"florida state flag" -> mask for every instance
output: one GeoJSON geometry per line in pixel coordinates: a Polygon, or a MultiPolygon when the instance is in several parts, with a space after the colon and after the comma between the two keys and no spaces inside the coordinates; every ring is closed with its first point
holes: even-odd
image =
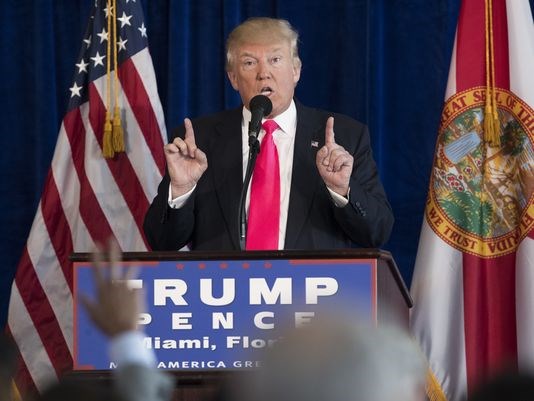
{"type": "Polygon", "coordinates": [[[461,400],[478,385],[503,369],[517,370],[534,366],[534,154],[532,145],[534,129],[534,25],[528,0],[464,0],[461,6],[440,128],[412,286],[415,303],[411,318],[412,329],[428,358],[433,375],[428,392],[432,399],[461,400]]]}

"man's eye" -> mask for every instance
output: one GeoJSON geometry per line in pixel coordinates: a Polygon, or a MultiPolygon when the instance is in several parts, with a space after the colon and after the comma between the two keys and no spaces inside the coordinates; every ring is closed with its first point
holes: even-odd
{"type": "Polygon", "coordinates": [[[246,61],[242,61],[244,62],[242,63],[245,68],[249,68],[255,65],[255,61],[251,60],[244,60],[246,61]]]}
{"type": "Polygon", "coordinates": [[[277,56],[271,59],[272,64],[277,64],[282,61],[282,57],[278,56],[277,56]]]}

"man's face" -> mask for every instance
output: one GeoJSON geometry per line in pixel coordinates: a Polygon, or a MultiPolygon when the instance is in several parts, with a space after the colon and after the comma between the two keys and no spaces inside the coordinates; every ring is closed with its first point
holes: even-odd
{"type": "Polygon", "coordinates": [[[228,72],[228,76],[234,89],[239,92],[244,105],[248,108],[250,100],[256,95],[261,94],[268,96],[274,106],[269,117],[274,117],[285,111],[289,106],[293,97],[295,87],[300,77],[300,68],[294,65],[290,50],[290,45],[286,43],[266,44],[245,44],[235,50],[232,65],[228,72]]]}

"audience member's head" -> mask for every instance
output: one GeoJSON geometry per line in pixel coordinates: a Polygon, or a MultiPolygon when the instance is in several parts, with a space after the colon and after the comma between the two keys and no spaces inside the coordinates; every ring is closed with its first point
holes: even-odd
{"type": "Polygon", "coordinates": [[[296,330],[287,336],[285,340],[267,354],[263,369],[260,369],[240,396],[244,399],[263,401],[275,400],[280,401],[414,401],[423,400],[425,396],[426,363],[419,349],[408,335],[400,329],[389,327],[352,326],[338,321],[328,321],[320,320],[307,327],[296,330]]]}
{"type": "Polygon", "coordinates": [[[469,401],[530,401],[534,400],[534,375],[526,373],[517,373],[507,372],[497,376],[488,382],[482,385],[469,397],[469,401]]]}

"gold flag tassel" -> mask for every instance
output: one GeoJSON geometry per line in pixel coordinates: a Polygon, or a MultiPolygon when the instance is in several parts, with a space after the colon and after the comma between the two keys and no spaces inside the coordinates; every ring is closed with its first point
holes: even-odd
{"type": "Polygon", "coordinates": [[[485,48],[486,56],[486,94],[484,116],[484,140],[491,147],[500,147],[500,138],[501,128],[498,113],[498,107],[496,97],[495,72],[495,62],[493,36],[493,19],[492,0],[485,0],[485,13],[486,19],[485,30],[486,44],[485,48]]]}
{"type": "MultiPolygon", "coordinates": [[[[117,37],[116,30],[117,32],[117,25],[116,14],[114,11],[113,28],[113,41],[114,73],[114,97],[115,103],[112,128],[113,144],[113,150],[118,153],[125,151],[124,134],[120,116],[119,99],[119,90],[118,67],[118,60],[117,37]]],[[[116,11],[116,0],[113,0],[113,10],[116,11]]]]}
{"type": "Polygon", "coordinates": [[[112,11],[110,0],[107,0],[107,7],[108,12],[107,17],[107,33],[108,37],[107,46],[107,59],[106,63],[107,67],[106,74],[106,115],[104,124],[103,141],[103,158],[114,158],[114,154],[112,137],[111,106],[111,63],[110,59],[111,51],[111,40],[110,36],[112,11]]]}
{"type": "Polygon", "coordinates": [[[119,106],[115,105],[114,109],[113,124],[112,128],[113,144],[113,150],[118,153],[125,151],[124,134],[120,116],[120,111],[119,106]]]}
{"type": "Polygon", "coordinates": [[[103,158],[113,158],[115,153],[113,147],[112,129],[111,114],[109,111],[106,111],[105,123],[104,124],[103,147],[103,158]]]}
{"type": "Polygon", "coordinates": [[[429,367],[427,373],[426,394],[429,401],[447,401],[445,394],[438,381],[434,374],[429,367]]]}

